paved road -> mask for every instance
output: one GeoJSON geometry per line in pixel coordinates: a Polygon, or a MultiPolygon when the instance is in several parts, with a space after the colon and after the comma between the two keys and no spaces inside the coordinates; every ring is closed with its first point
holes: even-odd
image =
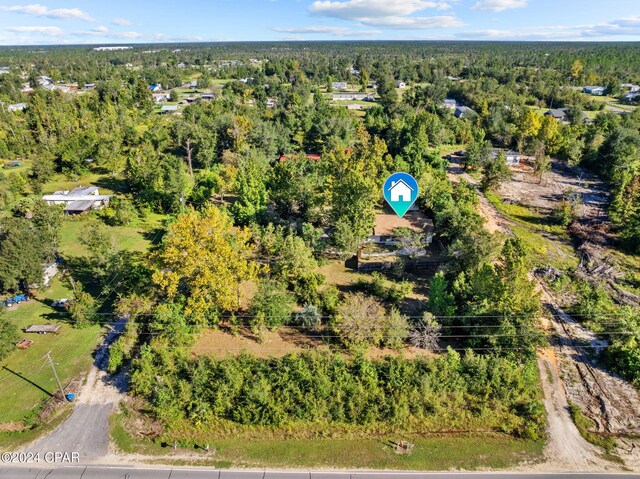
{"type": "Polygon", "coordinates": [[[121,391],[126,389],[124,374],[114,377],[109,376],[105,371],[108,360],[109,346],[125,328],[126,320],[121,319],[113,324],[111,332],[104,338],[103,342],[96,352],[94,363],[87,376],[86,382],[79,394],[71,416],[53,432],[37,440],[22,451],[31,453],[60,452],[75,451],[84,461],[93,462],[107,455],[108,447],[109,416],[111,411],[121,398],[121,391]]]}
{"type": "Polygon", "coordinates": [[[4,467],[0,465],[0,478],[13,479],[173,479],[381,479],[385,478],[398,479],[557,479],[623,479],[640,478],[638,474],[576,473],[432,473],[381,472],[320,472],[256,471],[228,471],[214,469],[134,467],[128,468],[100,466],[74,467],[62,467],[53,469],[4,467]]]}
{"type": "MultiPolygon", "coordinates": [[[[59,427],[53,432],[29,446],[25,451],[34,453],[57,452],[64,452],[71,451],[78,452],[83,461],[90,461],[108,455],[108,420],[113,404],[76,404],[71,416],[59,427]]],[[[0,478],[4,477],[0,473],[0,478]]]]}

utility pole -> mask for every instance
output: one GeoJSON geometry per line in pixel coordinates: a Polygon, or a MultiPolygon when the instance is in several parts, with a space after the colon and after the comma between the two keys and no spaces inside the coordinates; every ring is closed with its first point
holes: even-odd
{"type": "Polygon", "coordinates": [[[65,398],[64,390],[63,389],[59,379],[53,362],[50,356],[51,351],[47,352],[46,357],[48,359],[49,363],[51,366],[58,386],[62,395],[63,399],[65,398]]]}

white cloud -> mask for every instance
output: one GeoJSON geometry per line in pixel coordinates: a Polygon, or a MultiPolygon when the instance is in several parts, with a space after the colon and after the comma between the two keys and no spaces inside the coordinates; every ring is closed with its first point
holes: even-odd
{"type": "Polygon", "coordinates": [[[465,25],[461,20],[454,16],[415,17],[411,17],[393,16],[394,17],[371,18],[362,18],[358,21],[366,25],[383,28],[406,30],[449,28],[461,27],[465,25]]]}
{"type": "Polygon", "coordinates": [[[104,35],[109,33],[109,28],[105,26],[99,26],[86,31],[81,31],[73,32],[74,35],[85,36],[104,36],[104,35]]]}
{"type": "Polygon", "coordinates": [[[131,21],[123,18],[115,18],[111,20],[111,22],[112,24],[120,26],[129,26],[133,23],[131,21]]]}
{"type": "Polygon", "coordinates": [[[446,10],[451,9],[451,3],[446,1],[410,0],[343,0],[339,1],[325,0],[316,0],[310,7],[310,12],[316,15],[355,21],[363,25],[380,28],[412,30],[459,27],[465,24],[454,15],[448,15],[428,17],[411,15],[427,9],[446,10]]]}
{"type": "Polygon", "coordinates": [[[319,15],[344,19],[357,20],[360,18],[366,18],[400,16],[410,15],[417,12],[428,9],[438,9],[443,10],[451,8],[449,3],[440,1],[414,0],[348,0],[344,1],[316,0],[310,7],[310,12],[319,15]]]}
{"type": "Polygon", "coordinates": [[[471,8],[474,10],[487,10],[497,12],[501,12],[505,10],[511,9],[522,8],[527,5],[527,0],[480,0],[471,8]]]}
{"type": "Polygon", "coordinates": [[[60,27],[52,26],[19,26],[15,27],[10,27],[5,30],[16,33],[28,33],[46,36],[62,36],[66,33],[60,27]]]}
{"type": "Polygon", "coordinates": [[[36,4],[30,4],[28,5],[17,5],[0,7],[1,10],[37,17],[45,17],[55,19],[76,19],[91,22],[96,20],[85,12],[77,8],[68,8],[50,9],[44,5],[36,4]]]}
{"type": "Polygon", "coordinates": [[[586,25],[567,25],[533,26],[521,28],[516,31],[493,29],[474,31],[468,31],[457,34],[460,38],[470,39],[505,40],[590,40],[596,38],[602,38],[618,36],[625,36],[634,37],[640,35],[640,17],[636,16],[613,20],[605,23],[586,25]]]}
{"type": "MultiPolygon", "coordinates": [[[[355,37],[376,35],[382,33],[378,30],[355,30],[344,27],[320,26],[309,26],[307,27],[277,27],[273,28],[274,31],[283,33],[300,34],[326,34],[339,37],[355,37]]],[[[299,39],[304,37],[296,36],[295,38],[299,39]]],[[[286,37],[290,39],[295,37],[286,37]]]]}

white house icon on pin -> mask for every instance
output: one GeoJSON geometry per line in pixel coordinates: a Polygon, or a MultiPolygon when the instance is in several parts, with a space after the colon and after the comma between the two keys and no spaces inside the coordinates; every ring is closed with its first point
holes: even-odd
{"type": "Polygon", "coordinates": [[[413,189],[408,185],[401,179],[397,181],[393,181],[389,189],[391,198],[390,199],[391,202],[411,202],[411,200],[413,189]]]}

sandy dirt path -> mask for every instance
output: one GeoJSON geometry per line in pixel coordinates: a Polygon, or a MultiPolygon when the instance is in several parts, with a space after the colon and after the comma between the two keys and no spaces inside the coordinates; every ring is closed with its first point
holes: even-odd
{"type": "MultiPolygon", "coordinates": [[[[617,431],[624,430],[635,435],[640,427],[640,397],[637,390],[627,382],[603,369],[595,367],[585,348],[587,344],[597,349],[604,345],[592,332],[577,324],[560,307],[539,278],[535,278],[538,282],[542,303],[552,314],[552,319],[545,323],[545,329],[549,329],[553,335],[551,347],[539,353],[538,359],[548,423],[548,442],[545,452],[547,463],[538,467],[542,470],[582,470],[587,471],[618,470],[619,466],[603,459],[601,451],[582,438],[569,413],[568,401],[577,402],[588,416],[595,420],[599,430],[610,433],[613,421],[619,427],[617,431]]],[[[510,228],[511,222],[496,210],[478,189],[479,202],[478,211],[486,220],[485,227],[491,232],[512,233],[510,228]]],[[[638,470],[640,463],[640,441],[634,439],[618,438],[619,447],[614,452],[624,460],[626,467],[638,470]]],[[[450,180],[456,183],[462,178],[477,186],[479,182],[465,172],[459,165],[451,164],[448,173],[450,180]]]]}

